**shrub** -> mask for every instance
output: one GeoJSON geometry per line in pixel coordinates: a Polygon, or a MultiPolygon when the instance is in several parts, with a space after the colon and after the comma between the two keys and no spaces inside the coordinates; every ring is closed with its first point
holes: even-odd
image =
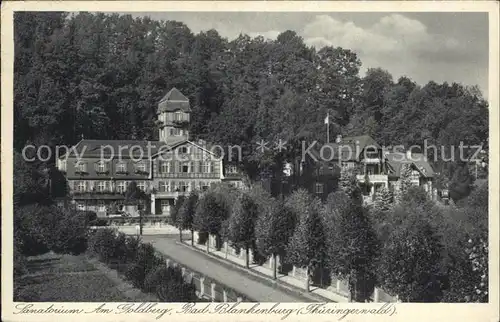
{"type": "Polygon", "coordinates": [[[105,263],[109,263],[114,257],[115,252],[114,247],[116,236],[116,231],[112,229],[99,229],[94,232],[89,240],[88,245],[88,251],[92,254],[96,256],[101,261],[105,263]]]}
{"type": "Polygon", "coordinates": [[[84,252],[87,247],[87,240],[88,230],[86,214],[77,213],[71,210],[63,210],[59,209],[56,215],[59,220],[55,225],[55,229],[51,247],[52,250],[57,253],[67,253],[76,255],[84,252]]]}
{"type": "Polygon", "coordinates": [[[140,244],[141,246],[141,241],[140,237],[134,236],[127,236],[126,241],[126,252],[125,261],[129,263],[135,260],[140,244]]]}
{"type": "Polygon", "coordinates": [[[92,211],[84,211],[80,212],[85,216],[86,223],[90,225],[97,220],[97,216],[96,212],[92,211]]]}
{"type": "Polygon", "coordinates": [[[128,251],[127,244],[127,237],[125,233],[119,232],[115,237],[112,245],[112,249],[111,253],[112,257],[110,258],[113,264],[117,265],[117,269],[122,272],[126,270],[125,264],[127,263],[127,255],[128,251]]]}
{"type": "Polygon", "coordinates": [[[144,281],[144,289],[148,292],[153,293],[163,302],[193,302],[196,298],[195,288],[193,284],[187,283],[183,280],[181,269],[177,267],[174,268],[161,264],[149,272],[144,281]]]}
{"type": "Polygon", "coordinates": [[[53,207],[35,205],[29,205],[14,209],[14,232],[16,239],[20,241],[20,250],[22,254],[30,256],[31,255],[38,255],[48,252],[54,236],[53,229],[55,222],[52,218],[53,207]]]}
{"type": "Polygon", "coordinates": [[[56,206],[30,205],[14,209],[14,233],[18,241],[20,241],[20,251],[25,255],[36,255],[45,253],[51,250],[57,253],[61,253],[78,254],[84,252],[87,246],[87,221],[85,213],[79,213],[74,210],[68,210],[62,209],[56,206]]]}
{"type": "Polygon", "coordinates": [[[97,226],[100,227],[104,226],[108,226],[108,221],[104,219],[100,218],[98,218],[89,225],[93,226],[97,226]]]}
{"type": "Polygon", "coordinates": [[[134,286],[141,289],[144,289],[144,282],[147,275],[153,268],[161,263],[161,259],[156,256],[154,248],[151,244],[140,244],[137,251],[137,254],[133,263],[133,264],[128,265],[125,275],[128,280],[131,281],[134,286]]]}

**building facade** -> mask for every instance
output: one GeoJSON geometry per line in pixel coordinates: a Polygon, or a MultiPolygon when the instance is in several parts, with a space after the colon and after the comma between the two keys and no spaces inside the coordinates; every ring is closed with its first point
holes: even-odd
{"type": "Polygon", "coordinates": [[[377,191],[384,187],[396,194],[400,188],[401,174],[404,164],[411,168],[411,182],[416,186],[421,186],[433,200],[436,196],[436,191],[433,186],[434,174],[432,167],[423,154],[408,152],[386,152],[374,139],[367,135],[349,137],[337,137],[335,143],[328,143],[313,151],[308,163],[312,165],[308,171],[311,178],[303,181],[308,182],[307,188],[313,193],[322,199],[326,199],[327,195],[337,189],[342,167],[356,169],[356,176],[363,192],[364,202],[369,203],[373,201],[377,191]]]}
{"type": "Polygon", "coordinates": [[[188,128],[191,115],[189,100],[179,91],[173,87],[158,103],[157,116],[160,123],[159,141],[118,140],[82,140],[57,160],[57,168],[65,174],[71,202],[75,204],[78,210],[95,212],[101,217],[120,215],[137,216],[140,211],[148,214],[168,216],[177,198],[181,195],[187,195],[194,190],[204,191],[210,186],[224,181],[238,187],[242,186],[241,175],[230,166],[225,169],[222,159],[217,156],[204,141],[190,142],[188,128]],[[147,199],[141,200],[131,203],[126,200],[126,190],[132,182],[147,195],[147,199]]]}

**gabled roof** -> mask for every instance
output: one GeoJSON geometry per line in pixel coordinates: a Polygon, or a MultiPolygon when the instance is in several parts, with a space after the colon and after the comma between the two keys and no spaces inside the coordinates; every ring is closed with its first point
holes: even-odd
{"type": "Polygon", "coordinates": [[[137,152],[133,150],[140,150],[137,148],[131,149],[131,147],[136,146],[146,149],[149,141],[139,140],[89,140],[82,139],[77,145],[71,147],[67,154],[60,157],[61,158],[68,156],[69,157],[91,157],[89,158],[100,157],[102,151],[102,156],[108,158],[111,156],[118,156],[120,147],[122,148],[121,153],[122,157],[126,158],[130,156],[130,150],[132,150],[132,154],[135,158],[137,152]]]}
{"type": "Polygon", "coordinates": [[[159,101],[157,113],[165,112],[169,112],[182,111],[187,113],[191,112],[191,110],[188,98],[182,94],[179,90],[174,87],[159,101]]]}
{"type": "Polygon", "coordinates": [[[426,160],[424,155],[420,153],[412,153],[410,159],[406,154],[401,152],[402,153],[389,153],[384,156],[393,172],[390,175],[390,176],[399,178],[401,174],[401,169],[403,164],[413,164],[421,172],[423,176],[428,177],[434,177],[434,171],[430,163],[426,160]]]}
{"type": "Polygon", "coordinates": [[[215,152],[210,151],[210,146],[202,146],[188,140],[184,137],[174,138],[176,137],[172,137],[167,141],[128,140],[82,140],[74,146],[70,148],[68,152],[60,156],[59,159],[63,159],[69,157],[92,158],[100,158],[102,156],[108,159],[112,157],[118,158],[121,152],[121,157],[125,159],[132,157],[137,158],[141,158],[141,149],[143,153],[143,159],[147,159],[150,157],[155,157],[160,152],[166,152],[185,144],[193,145],[215,156],[215,152]]]}
{"type": "Polygon", "coordinates": [[[156,153],[162,146],[175,144],[183,140],[176,141],[175,143],[171,142],[138,140],[81,140],[78,144],[70,148],[70,150],[65,154],[59,157],[60,159],[68,157],[95,158],[100,158],[102,156],[108,159],[112,157],[118,158],[120,156],[125,159],[132,157],[137,158],[141,158],[141,149],[143,154],[143,158],[147,160],[149,152],[152,155],[156,153]]]}
{"type": "Polygon", "coordinates": [[[212,155],[216,155],[217,154],[209,150],[209,147],[205,147],[197,144],[197,143],[184,139],[185,140],[181,140],[174,143],[166,144],[164,145],[168,145],[168,149],[165,148],[165,149],[161,151],[157,148],[156,153],[152,154],[153,158],[158,156],[159,154],[170,151],[174,149],[183,145],[191,145],[204,151],[212,155]]]}

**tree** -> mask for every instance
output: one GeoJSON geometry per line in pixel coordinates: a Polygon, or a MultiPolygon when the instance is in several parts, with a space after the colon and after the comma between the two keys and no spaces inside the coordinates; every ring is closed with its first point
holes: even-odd
{"type": "Polygon", "coordinates": [[[443,247],[435,230],[427,220],[421,208],[404,208],[398,207],[394,212],[401,212],[400,217],[405,218],[401,226],[393,230],[383,248],[379,263],[379,279],[386,291],[397,296],[404,302],[438,302],[442,296],[443,282],[443,277],[441,269],[441,254],[443,247]]]}
{"type": "Polygon", "coordinates": [[[469,255],[470,260],[472,265],[472,270],[479,278],[477,282],[474,286],[474,292],[471,296],[471,300],[475,302],[488,302],[488,246],[487,239],[480,238],[468,239],[468,246],[466,251],[469,255]]]}
{"type": "Polygon", "coordinates": [[[374,270],[379,247],[377,238],[366,210],[363,206],[353,201],[343,192],[337,192],[330,199],[330,201],[336,200],[338,203],[330,205],[328,215],[331,219],[327,233],[328,239],[328,263],[332,272],[340,277],[345,278],[348,282],[350,294],[350,299],[363,302],[369,298],[374,285],[374,277],[372,273],[374,270]]]}
{"type": "MultiPolygon", "coordinates": [[[[230,209],[222,195],[214,191],[207,191],[200,199],[197,205],[193,223],[193,227],[201,233],[208,233],[220,238],[223,223],[229,216],[230,209]]],[[[207,241],[207,254],[209,251],[209,241],[207,241]]]]}
{"type": "Polygon", "coordinates": [[[327,250],[326,243],[326,238],[324,229],[320,214],[320,207],[321,203],[319,199],[315,199],[308,206],[302,214],[287,247],[287,261],[292,264],[299,267],[305,267],[307,271],[306,282],[306,291],[309,292],[310,276],[314,269],[322,269],[326,261],[326,254],[327,250]]]}
{"type": "MultiPolygon", "coordinates": [[[[39,162],[29,162],[24,159],[21,153],[14,151],[14,195],[13,197],[15,206],[21,206],[31,204],[50,204],[52,201],[49,194],[48,176],[46,175],[47,171],[45,165],[39,162]]],[[[32,156],[27,153],[27,158],[37,157],[36,156],[32,156]]]]}
{"type": "Polygon", "coordinates": [[[173,225],[175,225],[179,230],[179,238],[182,243],[182,231],[183,227],[180,224],[180,219],[181,215],[180,212],[182,207],[186,201],[186,197],[183,195],[179,195],[176,199],[173,207],[171,211],[171,218],[173,225]]]}
{"type": "Polygon", "coordinates": [[[246,256],[246,267],[249,268],[249,250],[255,238],[255,225],[258,215],[258,206],[251,196],[244,191],[235,202],[235,204],[232,209],[232,213],[229,219],[228,231],[230,240],[238,246],[241,246],[245,248],[246,256]]]}
{"type": "Polygon", "coordinates": [[[408,191],[413,184],[411,183],[412,168],[411,164],[403,164],[400,169],[399,188],[396,194],[396,200],[401,201],[403,197],[408,191]]]}
{"type": "MultiPolygon", "coordinates": [[[[127,202],[132,204],[138,207],[141,202],[145,202],[143,203],[146,204],[148,200],[148,196],[145,192],[138,188],[136,181],[132,181],[127,187],[126,191],[125,192],[125,199],[127,202]]],[[[143,231],[143,222],[142,224],[144,210],[139,210],[139,227],[140,231],[139,234],[142,235],[143,231]]]]}
{"type": "Polygon", "coordinates": [[[472,185],[473,179],[469,172],[468,165],[462,165],[457,167],[456,168],[450,181],[449,188],[450,198],[455,202],[459,201],[460,199],[464,198],[469,195],[472,190],[472,185]]]}
{"type": "Polygon", "coordinates": [[[196,208],[199,198],[198,192],[192,190],[187,198],[182,204],[178,212],[177,224],[180,229],[189,229],[191,232],[191,244],[194,245],[194,234],[193,223],[196,212],[196,208]]]}
{"type": "Polygon", "coordinates": [[[259,216],[256,223],[255,233],[257,242],[257,246],[261,253],[267,256],[272,256],[273,262],[273,279],[277,279],[277,256],[284,258],[287,246],[295,228],[295,221],[290,210],[282,200],[275,200],[270,207],[268,207],[261,212],[259,212],[259,216]]]}
{"type": "Polygon", "coordinates": [[[437,223],[445,245],[447,260],[446,266],[449,278],[449,288],[445,291],[444,302],[488,302],[488,254],[487,249],[488,231],[488,185],[484,184],[473,190],[470,195],[459,202],[459,207],[447,207],[443,214],[443,220],[437,223]]]}
{"type": "Polygon", "coordinates": [[[339,182],[339,188],[349,196],[353,201],[353,202],[361,204],[362,202],[362,195],[361,190],[359,187],[358,181],[356,177],[357,171],[352,168],[342,167],[341,170],[339,182]]]}
{"type": "Polygon", "coordinates": [[[377,192],[375,196],[374,209],[379,212],[384,212],[388,211],[391,207],[393,200],[392,192],[384,186],[380,189],[377,192]]]}

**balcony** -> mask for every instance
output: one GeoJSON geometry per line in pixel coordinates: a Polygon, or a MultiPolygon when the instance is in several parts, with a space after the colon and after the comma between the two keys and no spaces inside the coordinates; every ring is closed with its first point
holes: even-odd
{"type": "Polygon", "coordinates": [[[159,172],[157,176],[159,178],[175,178],[194,179],[201,178],[212,179],[216,179],[220,178],[220,173],[213,172],[209,173],[205,173],[183,172],[159,172]]]}
{"type": "Polygon", "coordinates": [[[95,190],[88,190],[86,191],[72,191],[70,192],[70,196],[74,199],[124,199],[126,194],[121,192],[110,190],[99,191],[95,190]]]}
{"type": "Polygon", "coordinates": [[[361,174],[363,175],[357,175],[356,177],[359,182],[365,182],[365,177],[368,177],[368,180],[372,183],[386,183],[388,182],[388,178],[387,174],[370,174],[366,176],[367,175],[361,174]]]}
{"type": "Polygon", "coordinates": [[[155,191],[155,198],[177,198],[180,196],[185,196],[189,195],[190,192],[188,191],[183,192],[179,191],[155,191]]]}

